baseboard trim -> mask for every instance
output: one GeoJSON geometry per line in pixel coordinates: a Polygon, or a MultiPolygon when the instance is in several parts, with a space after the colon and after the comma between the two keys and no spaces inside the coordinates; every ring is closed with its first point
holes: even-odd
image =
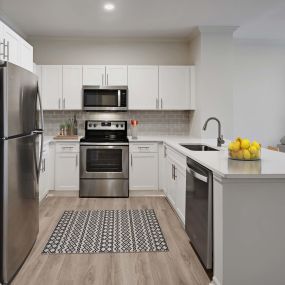
{"type": "Polygon", "coordinates": [[[209,285],[222,285],[214,275],[213,278],[211,282],[210,281],[209,285]]]}
{"type": "Polygon", "coordinates": [[[77,190],[50,190],[47,195],[47,197],[79,197],[79,191],[77,190]]]}
{"type": "Polygon", "coordinates": [[[155,196],[164,197],[165,195],[163,191],[161,190],[130,190],[129,192],[129,196],[132,197],[146,197],[155,196]]]}

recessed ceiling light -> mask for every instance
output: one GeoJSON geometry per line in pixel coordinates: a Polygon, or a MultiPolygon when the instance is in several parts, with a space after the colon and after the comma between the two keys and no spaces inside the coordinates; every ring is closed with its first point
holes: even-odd
{"type": "Polygon", "coordinates": [[[111,11],[115,9],[115,5],[111,3],[107,3],[104,5],[104,9],[107,11],[111,11]]]}

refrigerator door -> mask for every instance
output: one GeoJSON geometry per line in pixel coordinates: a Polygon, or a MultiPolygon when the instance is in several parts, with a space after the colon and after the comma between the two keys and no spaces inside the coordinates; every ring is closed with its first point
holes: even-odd
{"type": "Polygon", "coordinates": [[[2,214],[1,218],[2,230],[2,258],[1,262],[2,266],[1,278],[0,282],[7,284],[11,280],[25,260],[33,246],[37,236],[39,228],[39,213],[37,169],[38,165],[38,141],[39,135],[34,134],[1,141],[1,154],[3,161],[1,172],[1,177],[2,185],[1,190],[2,202],[2,214]]]}
{"type": "Polygon", "coordinates": [[[0,117],[0,137],[12,137],[21,135],[30,134],[33,130],[37,129],[37,119],[38,115],[37,108],[37,94],[38,90],[37,81],[37,76],[30,72],[16,65],[5,62],[0,68],[0,109],[1,113],[0,117]]]}

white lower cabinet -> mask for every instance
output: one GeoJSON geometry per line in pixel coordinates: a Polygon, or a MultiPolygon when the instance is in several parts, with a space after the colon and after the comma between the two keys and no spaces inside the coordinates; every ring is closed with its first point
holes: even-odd
{"type": "Polygon", "coordinates": [[[54,176],[55,182],[55,190],[79,190],[79,142],[65,142],[67,143],[56,142],[55,155],[55,172],[54,176]]]}
{"type": "Polygon", "coordinates": [[[129,162],[130,160],[129,179],[129,186],[130,190],[158,190],[158,143],[131,143],[130,146],[130,157],[129,162]]]}
{"type": "Polygon", "coordinates": [[[49,145],[45,145],[43,149],[42,159],[40,171],[39,186],[39,201],[43,200],[48,193],[48,192],[50,189],[50,179],[51,169],[50,165],[51,163],[52,157],[50,157],[49,145]]]}
{"type": "Polygon", "coordinates": [[[169,201],[172,205],[175,210],[183,223],[185,225],[185,218],[186,196],[186,157],[166,146],[166,151],[165,174],[165,193],[169,201]]]}

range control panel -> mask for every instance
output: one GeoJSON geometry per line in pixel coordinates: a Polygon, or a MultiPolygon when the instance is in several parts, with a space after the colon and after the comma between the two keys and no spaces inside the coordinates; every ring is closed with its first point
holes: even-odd
{"type": "Polygon", "coordinates": [[[126,122],[124,121],[87,121],[86,125],[86,129],[89,130],[125,130],[126,128],[126,122]]]}

